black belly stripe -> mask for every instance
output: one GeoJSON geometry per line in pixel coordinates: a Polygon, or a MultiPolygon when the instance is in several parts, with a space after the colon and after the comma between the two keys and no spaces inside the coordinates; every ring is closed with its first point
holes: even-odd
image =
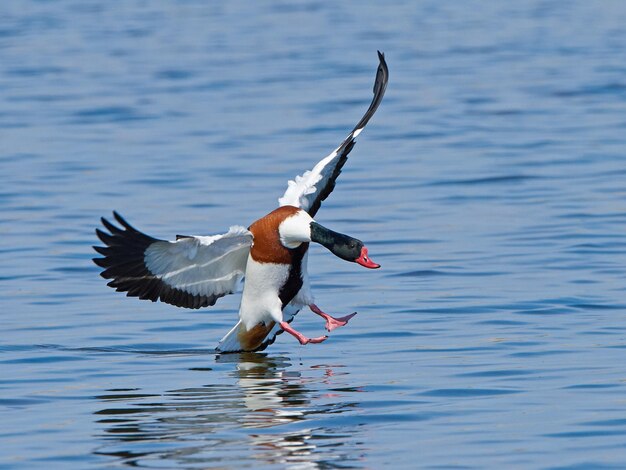
{"type": "Polygon", "coordinates": [[[292,261],[287,280],[280,290],[279,297],[282,303],[282,310],[286,307],[296,295],[302,287],[303,283],[302,274],[302,261],[308,249],[308,243],[303,243],[297,248],[289,250],[292,256],[292,261]]]}

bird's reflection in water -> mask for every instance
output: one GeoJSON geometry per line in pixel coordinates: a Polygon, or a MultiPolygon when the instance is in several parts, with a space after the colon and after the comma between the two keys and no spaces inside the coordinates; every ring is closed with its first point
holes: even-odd
{"type": "MultiPolygon", "coordinates": [[[[246,410],[241,423],[245,428],[261,428],[303,419],[303,413],[299,406],[305,405],[307,392],[302,383],[300,373],[289,374],[286,370],[290,365],[286,358],[276,357],[270,360],[265,356],[251,353],[238,355],[235,373],[238,379],[238,384],[243,394],[243,401],[246,410]]],[[[233,355],[224,355],[221,362],[233,360],[233,355]]]]}
{"type": "Polygon", "coordinates": [[[105,442],[97,449],[96,454],[117,458],[118,462],[132,466],[162,466],[168,463],[178,468],[227,465],[233,467],[262,463],[301,468],[314,468],[342,465],[361,467],[364,450],[358,440],[358,424],[343,422],[337,416],[356,407],[358,403],[342,401],[345,394],[331,390],[345,390],[335,380],[343,374],[334,371],[335,366],[318,366],[303,370],[293,368],[288,358],[250,353],[217,357],[218,368],[227,368],[217,379],[215,371],[201,372],[221,383],[169,391],[159,394],[144,394],[139,390],[111,390],[97,398],[107,405],[96,414],[104,433],[98,437],[105,442]]]}

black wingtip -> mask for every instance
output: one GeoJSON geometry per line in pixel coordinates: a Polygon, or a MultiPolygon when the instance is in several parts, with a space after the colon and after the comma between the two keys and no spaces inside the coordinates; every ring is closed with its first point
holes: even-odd
{"type": "Polygon", "coordinates": [[[105,258],[92,258],[93,263],[100,267],[105,268],[108,266],[107,262],[105,258]]]}
{"type": "Polygon", "coordinates": [[[108,234],[97,228],[95,231],[97,236],[105,245],[110,246],[114,244],[114,240],[113,236],[108,234]]]}
{"type": "Polygon", "coordinates": [[[380,100],[384,94],[388,81],[389,76],[389,72],[387,64],[385,58],[384,53],[377,51],[378,56],[379,60],[379,65],[376,78],[373,89],[374,94],[381,94],[380,100]]]}
{"type": "Polygon", "coordinates": [[[98,253],[104,256],[108,255],[107,254],[108,247],[92,246],[92,249],[98,253]]]}
{"type": "Polygon", "coordinates": [[[379,63],[373,87],[373,92],[374,96],[367,111],[357,124],[353,130],[353,132],[364,127],[376,111],[382,100],[385,93],[389,77],[389,72],[388,67],[384,58],[384,53],[377,51],[379,59],[379,63]]]}
{"type": "Polygon", "coordinates": [[[133,232],[140,232],[137,230],[126,221],[118,212],[114,210],[113,213],[115,220],[127,230],[133,232]]]}

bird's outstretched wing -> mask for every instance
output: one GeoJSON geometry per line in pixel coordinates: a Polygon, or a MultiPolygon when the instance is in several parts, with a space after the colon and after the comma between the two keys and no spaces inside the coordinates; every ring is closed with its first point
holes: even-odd
{"type": "Polygon", "coordinates": [[[389,74],[383,53],[378,52],[379,64],[373,90],[374,97],[367,111],[352,131],[337,149],[323,159],[311,170],[307,171],[302,175],[289,182],[286,192],[279,200],[279,206],[289,205],[305,209],[313,218],[323,202],[334,189],[335,183],[348,156],[355,143],[355,139],[360,133],[374,114],[383,98],[386,88],[389,74]]]}
{"type": "Polygon", "coordinates": [[[227,233],[213,236],[177,236],[177,241],[166,241],[153,238],[135,229],[115,211],[113,216],[121,228],[103,218],[102,223],[109,233],[96,229],[97,235],[106,247],[93,247],[104,258],[94,258],[93,262],[104,269],[100,276],[111,280],[108,285],[131,296],[154,301],[160,300],[176,306],[194,309],[214,305],[218,298],[234,292],[239,280],[244,276],[248,254],[253,240],[252,234],[243,227],[233,226],[227,233]]]}

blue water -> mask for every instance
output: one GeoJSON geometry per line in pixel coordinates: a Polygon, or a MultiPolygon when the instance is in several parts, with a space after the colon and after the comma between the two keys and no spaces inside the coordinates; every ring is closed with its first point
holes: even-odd
{"type": "MultiPolygon", "coordinates": [[[[425,2],[126,2],[7,0],[0,7],[0,468],[147,468],[624,468],[626,457],[626,3],[617,1],[425,2]],[[285,334],[263,354],[216,356],[212,349],[237,318],[238,297],[223,298],[212,310],[192,311],[130,299],[109,289],[90,260],[99,218],[116,208],[139,228],[156,237],[171,238],[177,233],[218,234],[234,223],[246,225],[274,208],[289,179],[309,168],[342,140],[369,104],[379,48],[386,53],[391,76],[386,98],[357,144],[335,190],[316,218],[326,226],[364,240],[382,269],[370,272],[314,247],[309,268],[318,305],[336,315],[359,312],[347,327],[336,330],[325,344],[302,347],[285,334]]],[[[303,311],[294,324],[306,334],[321,335],[324,326],[317,316],[303,311]]]]}

